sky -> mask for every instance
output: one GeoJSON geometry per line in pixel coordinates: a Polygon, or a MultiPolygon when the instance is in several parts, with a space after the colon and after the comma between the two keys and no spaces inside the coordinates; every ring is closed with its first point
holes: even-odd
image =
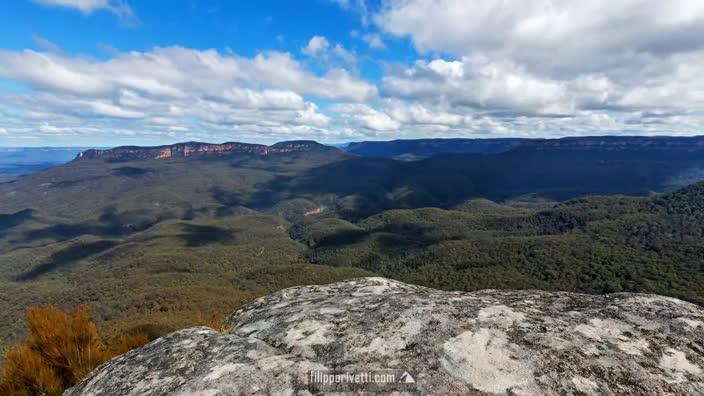
{"type": "Polygon", "coordinates": [[[598,135],[704,135],[704,0],[303,0],[289,1],[169,0],[3,0],[0,6],[0,146],[113,146],[126,144],[153,145],[186,141],[271,143],[297,139],[313,139],[324,143],[440,137],[552,137],[598,135]]]}

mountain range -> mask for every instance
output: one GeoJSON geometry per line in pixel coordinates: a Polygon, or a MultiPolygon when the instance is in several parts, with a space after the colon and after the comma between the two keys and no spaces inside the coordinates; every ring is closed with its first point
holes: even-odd
{"type": "Polygon", "coordinates": [[[66,307],[87,304],[104,333],[116,335],[144,325],[161,332],[193,323],[197,315],[214,310],[226,312],[254,298],[288,286],[336,281],[353,277],[379,275],[442,289],[531,288],[599,293],[620,291],[653,292],[704,304],[704,183],[704,138],[587,137],[552,140],[429,140],[350,144],[342,150],[309,141],[284,142],[273,145],[184,143],[168,146],[84,150],[68,163],[0,183],[0,343],[10,343],[22,333],[18,320],[26,306],[61,301],[66,307]]]}

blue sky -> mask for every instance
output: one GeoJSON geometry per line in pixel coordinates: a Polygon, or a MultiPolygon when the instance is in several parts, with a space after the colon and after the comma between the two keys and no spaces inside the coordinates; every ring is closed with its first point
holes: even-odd
{"type": "Polygon", "coordinates": [[[5,49],[38,48],[33,36],[40,36],[50,40],[66,52],[89,55],[104,58],[107,54],[100,47],[105,45],[124,51],[147,51],[154,47],[177,45],[197,49],[216,49],[223,52],[230,49],[244,56],[252,56],[263,50],[275,50],[297,52],[315,35],[324,34],[329,40],[342,43],[349,48],[361,48],[363,43],[350,37],[350,31],[364,29],[358,17],[330,1],[293,2],[261,0],[254,2],[245,2],[221,0],[171,0],[167,8],[162,1],[123,2],[132,10],[133,17],[120,17],[105,9],[99,9],[87,14],[73,7],[42,6],[42,2],[22,1],[8,1],[2,5],[3,15],[13,16],[3,22],[3,34],[0,38],[0,45],[5,49]]]}
{"type": "Polygon", "coordinates": [[[428,137],[555,137],[573,135],[700,135],[704,105],[704,42],[704,8],[695,2],[678,0],[665,3],[652,0],[609,1],[491,0],[476,2],[461,0],[340,0],[274,1],[174,0],[169,2],[128,0],[11,0],[0,3],[0,14],[5,16],[0,33],[0,146],[160,144],[189,140],[267,142],[305,138],[331,143],[349,141],[428,137]]]}

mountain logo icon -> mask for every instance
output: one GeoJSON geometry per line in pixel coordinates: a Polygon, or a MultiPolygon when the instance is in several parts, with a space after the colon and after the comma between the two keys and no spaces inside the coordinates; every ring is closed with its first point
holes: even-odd
{"type": "Polygon", "coordinates": [[[404,371],[400,378],[399,382],[404,383],[415,383],[415,381],[413,377],[406,371],[404,371]]]}

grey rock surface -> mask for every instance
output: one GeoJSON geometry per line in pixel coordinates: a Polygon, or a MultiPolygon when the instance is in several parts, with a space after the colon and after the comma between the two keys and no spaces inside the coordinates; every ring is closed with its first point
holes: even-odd
{"type": "Polygon", "coordinates": [[[448,395],[704,395],[704,308],[668,297],[624,293],[600,296],[536,291],[516,291],[444,292],[381,278],[364,278],[327,285],[290,288],[256,300],[227,318],[232,330],[225,334],[201,327],[178,331],[104,364],[65,395],[220,395],[342,393],[381,390],[386,393],[448,395]],[[383,370],[409,371],[416,383],[392,384],[377,389],[368,384],[355,388],[348,385],[332,388],[310,383],[312,370],[356,372],[383,370]]]}

